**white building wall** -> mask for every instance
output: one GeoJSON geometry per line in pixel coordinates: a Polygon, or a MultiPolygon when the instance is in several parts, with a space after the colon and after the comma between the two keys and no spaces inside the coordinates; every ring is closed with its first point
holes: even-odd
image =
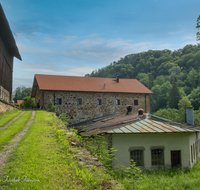
{"type": "Polygon", "coordinates": [[[194,133],[192,133],[189,137],[189,141],[190,157],[190,167],[193,167],[194,165],[197,161],[200,156],[200,133],[198,132],[194,133]]]}
{"type": "Polygon", "coordinates": [[[156,166],[152,166],[151,161],[151,147],[155,146],[156,147],[161,146],[159,147],[164,147],[164,163],[165,167],[170,167],[171,165],[171,151],[173,150],[175,151],[180,150],[181,152],[181,165],[183,168],[187,167],[191,167],[190,147],[189,144],[193,142],[196,138],[195,133],[164,133],[154,134],[150,133],[152,134],[112,134],[112,145],[116,150],[117,148],[116,154],[116,158],[113,162],[113,165],[123,165],[127,167],[129,167],[130,157],[129,147],[142,147],[145,149],[144,152],[144,167],[141,169],[155,169],[158,167],[156,166]]]}

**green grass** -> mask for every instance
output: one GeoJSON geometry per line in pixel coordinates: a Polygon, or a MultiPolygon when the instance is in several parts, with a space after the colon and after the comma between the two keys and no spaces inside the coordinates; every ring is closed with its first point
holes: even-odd
{"type": "Polygon", "coordinates": [[[16,109],[15,109],[11,111],[7,111],[5,114],[1,115],[0,116],[0,128],[4,126],[18,115],[23,111],[16,109]]]}
{"type": "Polygon", "coordinates": [[[13,137],[24,128],[25,124],[27,123],[31,116],[32,111],[26,111],[23,115],[10,125],[9,127],[4,130],[0,132],[0,150],[2,150],[3,146],[4,145],[8,144],[13,137]]]}
{"type": "Polygon", "coordinates": [[[135,185],[134,189],[139,189],[152,190],[150,189],[159,190],[187,190],[185,189],[191,190],[195,190],[200,189],[200,178],[199,180],[200,174],[200,162],[197,162],[195,166],[191,169],[182,170],[180,169],[160,170],[156,171],[147,171],[143,172],[143,176],[135,185]]]}
{"type": "Polygon", "coordinates": [[[74,158],[73,153],[70,151],[71,147],[69,140],[66,137],[64,130],[57,129],[56,125],[58,125],[57,121],[58,120],[52,117],[51,113],[43,111],[38,110],[35,117],[34,122],[30,129],[23,139],[20,144],[15,151],[13,155],[4,169],[5,175],[10,177],[8,179],[19,179],[19,182],[5,182],[5,179],[0,177],[0,185],[6,185],[8,189],[33,190],[37,189],[38,190],[42,189],[43,190],[64,190],[68,189],[75,190],[85,190],[102,189],[101,185],[103,181],[108,181],[110,177],[104,170],[98,168],[94,168],[88,169],[83,166],[79,166],[77,162],[74,158]],[[28,180],[39,180],[34,182],[23,182],[26,175],[28,180]]]}

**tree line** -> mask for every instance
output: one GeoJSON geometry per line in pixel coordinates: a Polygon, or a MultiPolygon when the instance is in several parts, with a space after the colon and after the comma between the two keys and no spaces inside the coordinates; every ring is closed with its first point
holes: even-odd
{"type": "Polygon", "coordinates": [[[86,74],[85,76],[90,77],[102,77],[115,78],[117,74],[121,78],[128,78],[137,79],[154,93],[150,98],[151,102],[151,113],[154,113],[161,109],[174,109],[179,110],[179,101],[183,99],[187,99],[191,104],[195,108],[193,109],[199,111],[200,103],[200,44],[195,45],[186,45],[184,48],[172,51],[167,49],[163,50],[149,50],[149,51],[140,53],[127,55],[116,62],[115,61],[109,65],[103,68],[94,71],[90,74],[86,74]]]}

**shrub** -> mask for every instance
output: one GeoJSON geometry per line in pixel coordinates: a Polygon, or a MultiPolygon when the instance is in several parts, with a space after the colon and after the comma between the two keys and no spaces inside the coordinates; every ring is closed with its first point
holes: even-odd
{"type": "Polygon", "coordinates": [[[48,105],[49,107],[48,111],[51,112],[56,112],[56,104],[55,106],[50,98],[50,104],[48,105]]]}
{"type": "Polygon", "coordinates": [[[33,105],[35,104],[35,99],[30,97],[31,96],[26,96],[28,97],[23,98],[23,102],[24,103],[20,104],[20,108],[29,108],[33,105]]]}

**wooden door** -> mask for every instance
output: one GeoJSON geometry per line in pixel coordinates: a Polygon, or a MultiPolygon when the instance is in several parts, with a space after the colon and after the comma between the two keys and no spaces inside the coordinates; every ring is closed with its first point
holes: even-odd
{"type": "Polygon", "coordinates": [[[181,165],[181,151],[179,150],[177,151],[171,151],[171,167],[180,167],[181,165]]]}

